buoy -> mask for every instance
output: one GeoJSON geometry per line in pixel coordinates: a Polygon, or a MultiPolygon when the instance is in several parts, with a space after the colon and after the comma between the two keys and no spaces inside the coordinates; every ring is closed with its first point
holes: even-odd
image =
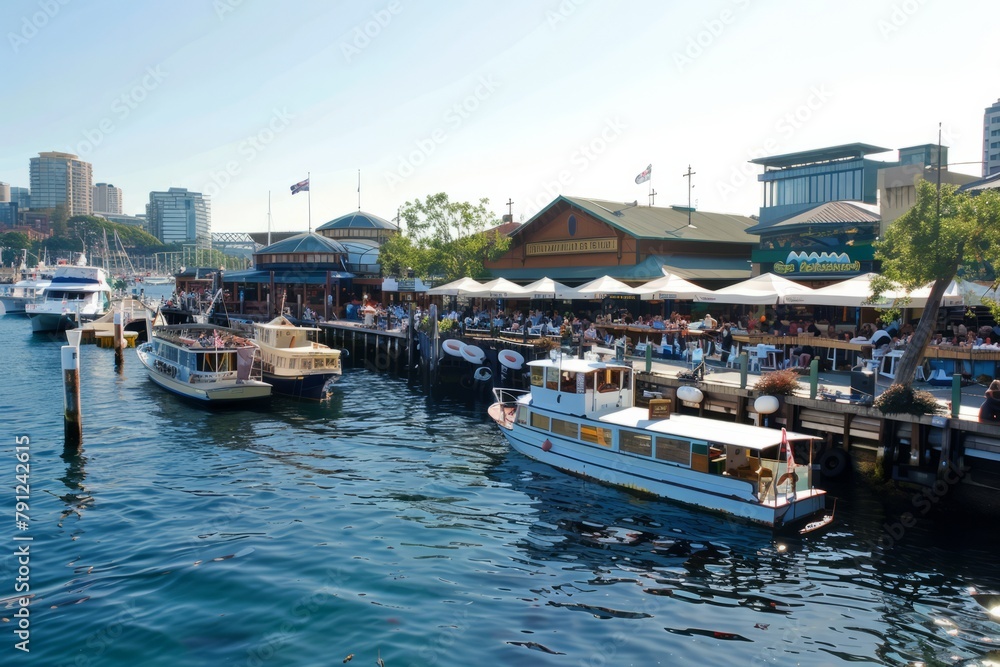
{"type": "Polygon", "coordinates": [[[700,403],[704,397],[703,393],[699,388],[689,385],[682,385],[676,390],[676,395],[679,400],[690,403],[700,403]]]}
{"type": "Polygon", "coordinates": [[[486,382],[492,379],[492,372],[490,368],[486,366],[480,366],[474,373],[474,380],[482,382],[486,382]]]}
{"type": "Polygon", "coordinates": [[[552,447],[552,442],[548,439],[547,439],[541,444],[541,449],[546,452],[550,451],[552,447]]]}
{"type": "Polygon", "coordinates": [[[445,339],[442,343],[442,348],[446,354],[453,356],[463,356],[463,352],[466,346],[466,344],[460,340],[456,339],[445,339]]]}
{"type": "Polygon", "coordinates": [[[514,350],[504,349],[498,355],[499,362],[505,367],[513,370],[517,370],[521,369],[524,363],[524,358],[521,354],[514,350]]]}
{"type": "Polygon", "coordinates": [[[481,364],[485,358],[485,352],[478,346],[469,344],[465,344],[460,352],[461,356],[471,363],[476,364],[481,364]]]}

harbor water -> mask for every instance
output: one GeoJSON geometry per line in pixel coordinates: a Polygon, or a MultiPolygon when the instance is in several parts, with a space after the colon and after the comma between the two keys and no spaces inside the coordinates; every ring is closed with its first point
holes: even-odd
{"type": "Polygon", "coordinates": [[[1000,591],[1000,531],[965,510],[950,507],[946,484],[923,495],[850,485],[831,490],[839,498],[835,523],[826,533],[783,536],[700,511],[649,500],[560,473],[509,450],[485,414],[486,405],[428,396],[401,378],[348,367],[328,403],[311,404],[275,397],[264,408],[211,411],[183,402],[150,383],[131,349],[122,374],[115,373],[112,350],[81,347],[84,447],[78,456],[63,453],[60,339],[32,334],[26,319],[5,317],[0,318],[2,446],[0,589],[0,664],[48,666],[311,666],[341,664],[432,665],[976,665],[999,660],[1000,625],[971,593],[1000,591]],[[24,524],[15,515],[16,453],[30,452],[29,491],[24,524]]]}

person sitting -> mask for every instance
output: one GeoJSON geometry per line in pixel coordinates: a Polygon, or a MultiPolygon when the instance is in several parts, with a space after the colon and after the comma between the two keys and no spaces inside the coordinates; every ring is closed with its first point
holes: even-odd
{"type": "Polygon", "coordinates": [[[985,400],[980,408],[979,415],[979,419],[982,423],[983,421],[994,422],[1000,422],[1000,380],[994,379],[985,393],[985,400]]]}

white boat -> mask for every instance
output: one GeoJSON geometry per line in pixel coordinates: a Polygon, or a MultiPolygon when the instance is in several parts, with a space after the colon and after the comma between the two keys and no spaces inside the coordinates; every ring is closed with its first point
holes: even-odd
{"type": "Polygon", "coordinates": [[[527,456],[566,471],[606,483],[711,510],[775,528],[807,520],[825,509],[825,491],[812,487],[812,436],[670,412],[671,402],[653,399],[650,408],[633,407],[633,372],[631,366],[595,360],[557,358],[528,362],[532,381],[529,390],[494,389],[497,400],[488,411],[511,446],[527,456]],[[796,442],[809,447],[808,465],[796,465],[793,454],[781,453],[783,437],[793,448],[796,442]]]}
{"type": "Polygon", "coordinates": [[[174,276],[148,276],[143,278],[142,278],[141,282],[150,285],[165,285],[174,283],[174,276]]]}
{"type": "Polygon", "coordinates": [[[26,305],[39,299],[45,288],[49,286],[55,269],[51,267],[47,267],[41,262],[29,271],[21,279],[12,285],[6,286],[0,294],[0,312],[12,315],[24,315],[26,311],[26,305]]]}
{"type": "Polygon", "coordinates": [[[258,350],[253,342],[231,330],[205,324],[184,324],[155,327],[152,332],[152,340],[137,347],[137,356],[146,369],[151,380],[163,388],[180,396],[212,404],[258,400],[271,396],[272,386],[260,380],[259,372],[253,369],[258,350]]]}
{"type": "Polygon", "coordinates": [[[39,300],[26,305],[26,312],[31,321],[33,332],[60,331],[76,327],[84,323],[98,318],[108,312],[111,306],[112,288],[108,283],[103,269],[85,265],[85,260],[81,254],[80,264],[72,265],[64,265],[57,267],[50,284],[44,290],[39,300]]]}
{"type": "Polygon", "coordinates": [[[320,329],[313,327],[298,327],[282,315],[268,322],[254,324],[254,339],[260,350],[260,357],[263,379],[274,387],[274,392],[297,397],[318,400],[325,396],[329,388],[342,374],[341,351],[315,341],[320,329]]]}
{"type": "Polygon", "coordinates": [[[114,324],[115,316],[119,314],[124,329],[137,331],[141,334],[145,332],[145,324],[147,320],[152,321],[156,315],[156,310],[140,299],[130,296],[126,296],[115,299],[110,310],[102,316],[84,324],[81,328],[86,332],[90,331],[95,335],[112,335],[114,331],[114,324]]]}

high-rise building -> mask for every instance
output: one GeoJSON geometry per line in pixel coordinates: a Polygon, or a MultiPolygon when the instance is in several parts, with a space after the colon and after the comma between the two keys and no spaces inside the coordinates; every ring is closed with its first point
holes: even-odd
{"type": "Polygon", "coordinates": [[[91,214],[92,210],[92,165],[79,159],[76,155],[58,152],[41,152],[38,157],[30,158],[30,184],[32,196],[32,209],[47,209],[62,205],[66,206],[67,216],[91,214]]]}
{"type": "Polygon", "coordinates": [[[983,162],[982,176],[988,176],[1000,172],[1000,98],[998,101],[985,110],[984,119],[983,162]]]}
{"type": "Polygon", "coordinates": [[[122,190],[114,185],[105,183],[99,183],[93,186],[93,213],[122,214],[122,190]]]}
{"type": "Polygon", "coordinates": [[[11,201],[11,192],[10,185],[6,183],[0,182],[0,203],[7,203],[11,201]]]}
{"type": "Polygon", "coordinates": [[[147,223],[150,233],[164,243],[196,243],[201,246],[209,247],[211,243],[210,202],[201,193],[190,192],[185,188],[172,188],[165,192],[151,192],[146,209],[147,223]]]}
{"type": "Polygon", "coordinates": [[[20,210],[28,210],[30,207],[30,189],[22,187],[10,186],[10,197],[9,201],[17,204],[20,210]]]}

